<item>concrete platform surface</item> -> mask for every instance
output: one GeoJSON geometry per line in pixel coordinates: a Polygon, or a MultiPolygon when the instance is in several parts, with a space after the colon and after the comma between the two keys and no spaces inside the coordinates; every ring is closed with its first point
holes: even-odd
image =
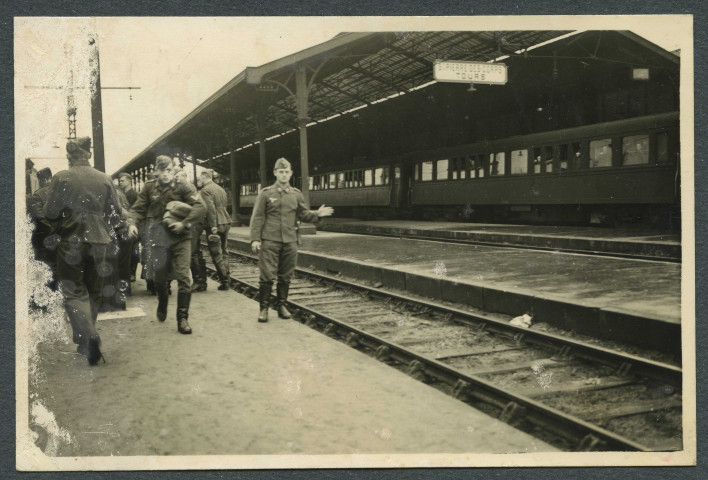
{"type": "MultiPolygon", "coordinates": [[[[680,348],[680,326],[681,264],[673,263],[483,246],[327,232],[319,232],[315,235],[304,236],[300,250],[299,265],[353,277],[431,298],[467,303],[482,310],[517,316],[533,309],[537,321],[546,321],[558,327],[577,329],[580,333],[595,334],[620,341],[640,339],[651,348],[662,348],[670,343],[671,349],[680,348]]],[[[248,227],[237,227],[230,230],[231,245],[249,252],[248,227]]]]}
{"type": "Polygon", "coordinates": [[[478,242],[521,245],[557,249],[583,250],[627,254],[660,256],[680,259],[681,251],[680,234],[672,231],[646,227],[607,227],[516,225],[396,220],[368,221],[349,219],[329,218],[317,226],[318,230],[345,233],[415,236],[478,242]]]}
{"type": "Polygon", "coordinates": [[[55,417],[54,431],[63,435],[48,435],[49,426],[35,427],[41,443],[55,456],[319,454],[513,452],[554,451],[551,447],[295,321],[279,320],[273,311],[270,323],[257,324],[258,303],[232,291],[220,292],[211,280],[207,291],[193,295],[190,312],[193,335],[180,335],[176,330],[175,311],[176,295],[171,295],[167,321],[161,324],[155,319],[156,298],[145,292],[144,282],[138,280],[127,306],[144,310],[147,316],[137,318],[113,317],[97,322],[107,363],[89,367],[84,356],[77,355],[68,333],[60,340],[40,344],[39,359],[30,377],[31,411],[36,412],[39,403],[55,417]]]}

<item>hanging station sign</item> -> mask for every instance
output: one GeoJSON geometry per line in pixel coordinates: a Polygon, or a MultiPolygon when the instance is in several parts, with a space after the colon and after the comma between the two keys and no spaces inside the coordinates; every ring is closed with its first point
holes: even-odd
{"type": "Polygon", "coordinates": [[[435,60],[433,67],[433,75],[435,80],[441,82],[474,83],[501,85],[506,84],[508,79],[507,65],[500,63],[472,62],[473,61],[457,61],[435,60]]]}

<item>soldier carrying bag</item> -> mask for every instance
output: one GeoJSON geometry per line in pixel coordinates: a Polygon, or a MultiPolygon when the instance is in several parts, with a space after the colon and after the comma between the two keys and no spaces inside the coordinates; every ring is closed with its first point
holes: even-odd
{"type": "Polygon", "coordinates": [[[165,226],[169,229],[170,226],[175,223],[184,221],[191,211],[191,206],[183,202],[177,201],[171,201],[166,205],[166,209],[162,221],[165,226]]]}

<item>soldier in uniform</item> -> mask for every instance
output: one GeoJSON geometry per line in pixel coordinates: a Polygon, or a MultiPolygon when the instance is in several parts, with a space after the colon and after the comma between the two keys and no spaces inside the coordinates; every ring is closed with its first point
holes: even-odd
{"type": "Polygon", "coordinates": [[[57,221],[61,240],[57,249],[57,274],[64,299],[64,306],[72,327],[78,352],[87,355],[89,365],[95,365],[102,356],[100,349],[101,341],[95,327],[104,282],[112,273],[106,259],[106,253],[111,240],[111,229],[120,223],[121,207],[117,199],[117,193],[109,176],[95,169],[89,164],[91,140],[88,136],[68,141],[66,146],[70,169],[57,173],[52,180],[43,212],[47,219],[57,221]]]}
{"type": "MultiPolygon", "coordinates": [[[[222,290],[229,290],[229,270],[226,243],[231,224],[231,219],[226,208],[227,202],[227,195],[224,189],[213,181],[213,174],[211,170],[206,170],[201,172],[199,180],[202,186],[200,194],[207,210],[204,226],[208,236],[208,243],[210,255],[218,273],[221,285],[217,289],[222,290]]],[[[197,255],[199,247],[199,239],[202,231],[195,231],[196,246],[193,242],[192,263],[192,271],[199,268],[198,277],[204,281],[203,286],[206,290],[206,270],[198,263],[201,255],[197,255]]]]}
{"type": "MultiPolygon", "coordinates": [[[[124,172],[119,175],[119,185],[130,207],[133,205],[137,199],[137,192],[132,186],[132,177],[128,172],[124,172]]],[[[140,259],[139,242],[133,239],[130,244],[130,253],[129,268],[130,282],[135,282],[136,278],[137,265],[140,259]]]]}
{"type": "Polygon", "coordinates": [[[250,236],[252,251],[259,254],[260,279],[259,284],[260,310],[258,322],[268,322],[268,306],[273,282],[277,275],[277,309],[279,317],[287,319],[291,317],[285,305],[288,294],[290,279],[297,263],[297,242],[296,221],[302,221],[310,223],[319,221],[319,217],[332,216],[333,208],[322,205],[318,210],[309,210],[304,201],[302,193],[296,188],[290,186],[289,181],[292,175],[291,164],[284,158],[279,158],[274,166],[275,183],[261,190],[254,206],[250,224],[250,236]]]}
{"type": "Polygon", "coordinates": [[[166,320],[168,301],[168,285],[171,280],[176,279],[178,283],[177,314],[178,331],[183,334],[190,334],[192,330],[188,322],[188,315],[191,296],[191,282],[189,269],[191,250],[191,228],[193,223],[201,221],[205,213],[204,205],[194,187],[187,183],[175,183],[172,160],[169,156],[157,156],[155,163],[156,179],[146,182],[130,212],[129,231],[133,238],[137,237],[138,231],[135,225],[145,219],[148,273],[153,279],[158,298],[157,317],[161,323],[166,320]],[[165,217],[165,212],[174,207],[173,215],[165,217]],[[182,213],[177,213],[178,208],[182,213]],[[168,221],[171,216],[173,220],[168,221]]]}

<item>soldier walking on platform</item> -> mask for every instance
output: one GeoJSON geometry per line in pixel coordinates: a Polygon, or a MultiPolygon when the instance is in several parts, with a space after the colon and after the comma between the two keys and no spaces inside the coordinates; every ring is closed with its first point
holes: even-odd
{"type": "Polygon", "coordinates": [[[95,327],[104,281],[112,274],[110,266],[106,261],[106,253],[111,240],[111,227],[119,223],[122,212],[115,189],[110,177],[89,165],[91,140],[88,136],[74,140],[69,140],[66,147],[69,169],[56,174],[52,180],[43,210],[44,216],[49,220],[56,220],[61,240],[57,249],[57,274],[64,300],[64,307],[69,318],[78,352],[87,355],[89,365],[95,365],[102,356],[100,349],[101,341],[95,327]]]}
{"type": "Polygon", "coordinates": [[[171,280],[176,279],[178,283],[177,314],[178,331],[183,334],[191,334],[192,330],[188,322],[188,315],[191,296],[190,260],[191,252],[191,229],[193,223],[201,221],[205,213],[205,208],[195,188],[191,184],[175,182],[172,160],[169,156],[158,156],[155,161],[155,169],[156,179],[146,182],[130,212],[129,229],[131,236],[136,239],[138,232],[136,226],[140,221],[145,220],[148,275],[153,278],[156,292],[158,297],[157,318],[161,323],[166,320],[168,301],[168,285],[171,280]]]}
{"type": "Polygon", "coordinates": [[[287,301],[290,279],[295,269],[297,261],[298,235],[296,221],[302,221],[310,223],[320,221],[318,218],[333,215],[333,208],[322,205],[318,210],[309,210],[305,204],[303,195],[297,188],[290,186],[289,182],[292,175],[291,165],[284,157],[275,162],[274,171],[276,181],[273,185],[263,188],[259,194],[255,203],[250,223],[250,239],[253,253],[259,253],[259,263],[260,277],[259,284],[260,312],[258,318],[258,322],[267,322],[269,300],[273,283],[277,275],[277,309],[279,318],[292,318],[285,305],[287,301]]]}
{"type": "MultiPolygon", "coordinates": [[[[120,188],[124,195],[128,203],[131,208],[137,199],[137,194],[136,190],[132,188],[132,176],[128,173],[124,172],[119,175],[119,182],[120,188]]],[[[129,282],[135,282],[136,278],[137,265],[139,262],[140,256],[139,247],[139,243],[136,239],[131,239],[129,247],[130,249],[129,272],[129,282]]]]}
{"type": "MultiPolygon", "coordinates": [[[[206,208],[206,216],[204,225],[208,238],[208,246],[211,257],[219,276],[220,283],[219,290],[229,290],[229,268],[226,244],[231,224],[231,219],[226,207],[227,203],[227,195],[224,189],[213,181],[213,175],[211,170],[201,171],[200,180],[202,186],[200,193],[206,208]]],[[[206,271],[197,263],[195,264],[195,254],[199,248],[199,238],[202,232],[194,232],[198,233],[196,246],[193,243],[192,262],[192,268],[194,272],[195,266],[201,269],[199,274],[206,284],[206,271]]]]}

